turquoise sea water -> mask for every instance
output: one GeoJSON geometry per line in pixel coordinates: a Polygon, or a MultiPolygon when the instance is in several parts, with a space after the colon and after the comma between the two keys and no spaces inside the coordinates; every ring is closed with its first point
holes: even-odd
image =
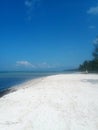
{"type": "Polygon", "coordinates": [[[0,72],[0,92],[7,90],[7,89],[19,84],[23,82],[28,81],[28,80],[42,77],[51,75],[59,73],[57,72],[0,72]]]}

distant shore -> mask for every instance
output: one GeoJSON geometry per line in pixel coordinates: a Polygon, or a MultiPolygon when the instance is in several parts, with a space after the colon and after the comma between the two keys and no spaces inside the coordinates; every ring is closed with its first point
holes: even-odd
{"type": "Polygon", "coordinates": [[[44,77],[39,79],[29,81],[25,83],[20,85],[19,89],[0,98],[0,130],[6,130],[4,129],[11,130],[43,130],[67,130],[71,129],[76,130],[98,130],[98,75],[96,74],[80,74],[76,73],[74,74],[62,74],[44,77]]]}

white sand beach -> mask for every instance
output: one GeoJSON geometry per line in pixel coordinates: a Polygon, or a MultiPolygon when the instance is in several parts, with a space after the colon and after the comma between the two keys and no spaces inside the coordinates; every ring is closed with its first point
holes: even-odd
{"type": "Polygon", "coordinates": [[[98,130],[98,75],[96,74],[60,74],[62,75],[58,75],[50,76],[40,79],[34,81],[34,80],[28,82],[21,85],[20,84],[21,88],[16,91],[12,93],[10,93],[0,98],[0,130],[98,130]]]}

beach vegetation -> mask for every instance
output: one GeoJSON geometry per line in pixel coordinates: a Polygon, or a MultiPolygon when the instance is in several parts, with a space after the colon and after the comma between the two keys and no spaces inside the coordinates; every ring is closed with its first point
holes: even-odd
{"type": "Polygon", "coordinates": [[[86,60],[83,62],[84,63],[79,66],[79,70],[83,71],[87,71],[98,72],[98,36],[97,36],[95,41],[93,42],[94,48],[94,50],[92,54],[93,58],[92,60],[86,60]]]}

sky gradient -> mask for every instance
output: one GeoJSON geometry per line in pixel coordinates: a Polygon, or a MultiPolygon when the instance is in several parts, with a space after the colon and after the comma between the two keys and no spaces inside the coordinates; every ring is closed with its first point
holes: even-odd
{"type": "Polygon", "coordinates": [[[0,70],[40,70],[47,69],[51,70],[60,69],[66,69],[75,68],[85,60],[89,60],[92,59],[93,44],[92,44],[98,34],[98,1],[90,0],[0,0],[0,18],[1,16],[0,23],[0,70]]]}

